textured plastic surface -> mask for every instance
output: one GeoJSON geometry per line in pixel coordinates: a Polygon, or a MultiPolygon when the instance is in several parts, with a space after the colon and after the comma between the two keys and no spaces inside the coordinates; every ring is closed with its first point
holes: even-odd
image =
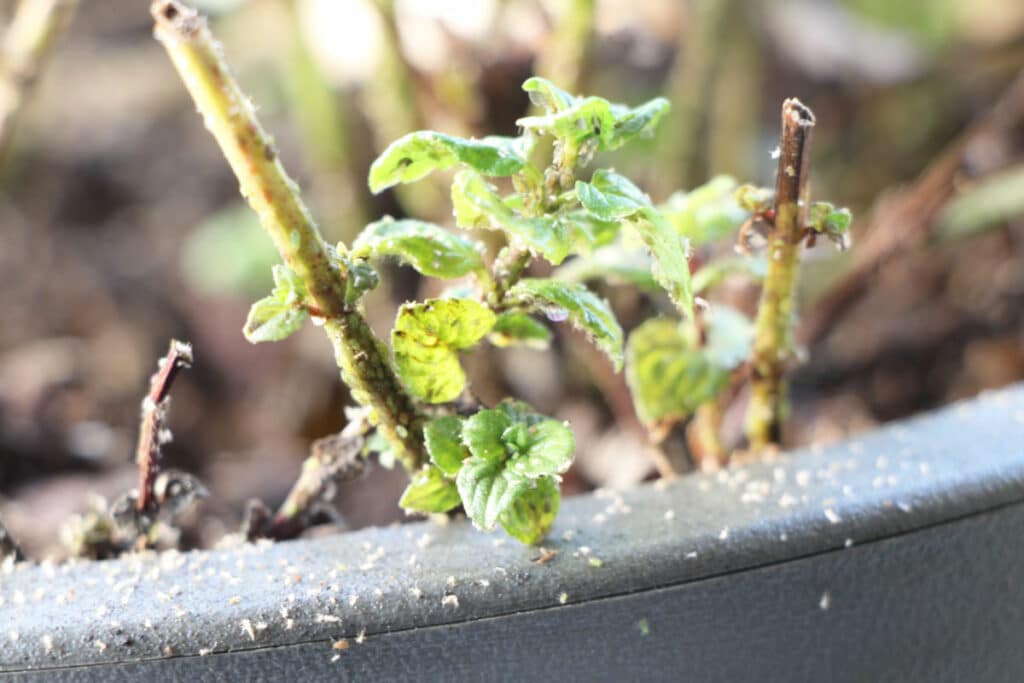
{"type": "Polygon", "coordinates": [[[48,566],[21,565],[0,579],[0,669],[19,679],[105,680],[146,677],[162,680],[367,680],[522,680],[559,677],[574,680],[1024,680],[1024,581],[1024,387],[996,393],[817,452],[803,451],[709,476],[696,475],[623,493],[602,492],[567,500],[548,547],[559,553],[544,565],[533,561],[540,552],[473,531],[464,523],[414,525],[228,551],[151,554],[109,562],[48,566]]]}

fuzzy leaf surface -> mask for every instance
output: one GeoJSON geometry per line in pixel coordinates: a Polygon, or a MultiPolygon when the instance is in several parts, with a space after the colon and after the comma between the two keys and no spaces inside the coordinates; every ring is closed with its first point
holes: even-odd
{"type": "Polygon", "coordinates": [[[482,304],[471,299],[434,299],[419,303],[407,303],[400,308],[392,336],[392,344],[397,368],[402,379],[411,393],[432,404],[454,400],[462,392],[466,379],[456,352],[474,346],[490,331],[496,320],[495,314],[482,304]]]}
{"type": "Polygon", "coordinates": [[[545,79],[531,78],[522,85],[534,102],[547,110],[544,115],[523,117],[516,124],[525,129],[553,136],[576,148],[587,142],[594,141],[598,151],[615,150],[637,137],[650,136],[670,107],[665,98],[656,98],[634,108],[610,102],[601,97],[575,97],[559,89],[545,79]]]}
{"type": "Polygon", "coordinates": [[[732,371],[748,357],[753,335],[752,324],[742,314],[726,307],[716,307],[713,316],[708,322],[708,339],[704,348],[694,348],[691,341],[681,333],[677,321],[663,318],[649,320],[632,332],[627,345],[626,376],[638,414],[646,424],[680,420],[692,414],[701,404],[714,398],[727,386],[732,371]]]}
{"type": "Polygon", "coordinates": [[[400,508],[410,511],[428,513],[444,513],[456,507],[462,502],[455,482],[447,477],[439,468],[428,465],[414,475],[399,501],[400,508]]]}
{"type": "Polygon", "coordinates": [[[452,186],[451,197],[457,225],[465,229],[498,229],[503,231],[512,239],[556,265],[560,264],[569,254],[572,244],[568,229],[559,216],[526,217],[516,212],[480,174],[470,171],[463,171],[456,176],[452,186]]]}
{"type": "Polygon", "coordinates": [[[372,191],[377,193],[397,184],[414,182],[434,171],[450,168],[458,164],[463,164],[486,175],[503,177],[514,175],[528,163],[516,153],[516,143],[513,139],[491,138],[483,140],[464,139],[432,131],[418,131],[406,135],[389,145],[371,165],[369,176],[369,184],[372,191]]]}
{"type": "Polygon", "coordinates": [[[462,420],[455,416],[444,416],[430,421],[426,426],[424,432],[426,447],[432,463],[447,476],[454,476],[461,466],[463,461],[470,454],[462,442],[462,420]]]}
{"type": "Polygon", "coordinates": [[[549,279],[533,278],[524,278],[509,290],[507,297],[510,301],[531,311],[540,311],[555,321],[568,319],[576,328],[583,330],[591,341],[609,357],[617,370],[621,369],[623,361],[623,332],[608,303],[582,284],[549,279]]]}
{"type": "Polygon", "coordinates": [[[296,332],[310,315],[302,304],[306,293],[305,286],[295,273],[282,264],[277,264],[273,266],[274,289],[270,295],[254,303],[249,312],[243,330],[244,337],[251,343],[257,343],[281,340],[296,332]]]}
{"type": "Polygon", "coordinates": [[[514,500],[513,504],[500,515],[499,521],[507,533],[526,545],[534,545],[543,540],[550,530],[557,515],[560,503],[560,490],[557,482],[552,477],[543,477],[536,480],[534,486],[524,491],[514,500]]]}
{"type": "Polygon", "coordinates": [[[367,226],[353,244],[353,254],[362,257],[381,256],[394,257],[425,275],[440,278],[456,278],[484,268],[482,256],[483,246],[477,242],[457,235],[436,224],[411,219],[397,220],[385,218],[367,226]]]}
{"type": "Polygon", "coordinates": [[[698,246],[733,236],[749,216],[749,212],[741,208],[736,196],[737,184],[733,178],[726,176],[717,176],[705,184],[690,191],[674,193],[659,209],[672,225],[678,234],[686,238],[692,244],[698,246]]]}
{"type": "Polygon", "coordinates": [[[525,314],[516,312],[508,312],[500,315],[488,338],[491,343],[499,347],[519,345],[537,349],[547,349],[551,339],[551,332],[545,325],[525,314]]]}

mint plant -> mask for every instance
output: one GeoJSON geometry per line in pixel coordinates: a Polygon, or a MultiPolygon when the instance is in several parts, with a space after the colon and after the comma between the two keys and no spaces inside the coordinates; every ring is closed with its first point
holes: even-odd
{"type": "Polygon", "coordinates": [[[604,172],[596,172],[589,189],[582,185],[584,204],[602,218],[627,220],[650,250],[651,259],[625,241],[564,268],[559,276],[576,281],[602,276],[624,279],[649,289],[655,283],[665,290],[678,309],[679,317],[660,317],[643,322],[630,336],[626,348],[626,373],[637,411],[657,442],[673,424],[692,417],[690,447],[700,464],[712,467],[724,464],[729,455],[720,442],[718,430],[725,395],[747,372],[752,376],[746,435],[753,451],[779,442],[779,428],[785,413],[783,377],[793,355],[794,294],[802,242],[811,247],[820,235],[846,248],[851,213],[824,201],[807,205],[806,176],[812,113],[796,100],[787,100],[783,108],[783,134],[776,191],[737,183],[729,177],[719,177],[688,193],[679,192],[657,207],[627,181],[604,172]],[[740,310],[694,297],[705,296],[729,274],[741,273],[764,283],[755,323],[740,310]],[[700,249],[735,235],[739,231],[738,256],[704,262],[691,277],[687,263],[688,249],[700,249]],[[757,228],[767,230],[767,253],[752,255],[747,245],[748,233],[757,228]]]}
{"type": "MultiPolygon", "coordinates": [[[[392,143],[372,165],[368,181],[373,192],[417,181],[438,170],[457,169],[450,191],[456,225],[466,230],[499,230],[508,244],[491,256],[478,241],[425,221],[384,219],[368,225],[351,246],[325,244],[248,102],[238,87],[202,17],[175,0],[159,0],[151,6],[157,33],[240,182],[241,190],[284,259],[274,270],[274,291],[252,307],[243,330],[253,343],[285,339],[309,319],[322,325],[333,346],[342,377],[361,409],[356,428],[342,435],[380,453],[382,461],[400,461],[412,478],[399,503],[410,512],[447,512],[461,505],[475,525],[487,531],[499,525],[523,543],[537,543],[549,530],[559,505],[559,477],[571,465],[575,444],[571,428],[514,400],[490,408],[480,405],[468,390],[458,354],[480,344],[546,346],[551,335],[544,321],[566,321],[583,330],[619,371],[623,363],[623,332],[606,302],[579,282],[526,276],[532,260],[543,259],[557,266],[572,255],[587,254],[614,241],[625,220],[637,216],[638,231],[662,265],[657,274],[687,311],[694,309],[685,254],[670,226],[663,221],[640,222],[649,207],[645,197],[626,178],[601,170],[586,183],[576,178],[595,153],[617,149],[635,138],[650,134],[668,108],[661,97],[631,109],[597,97],[576,97],[537,77],[523,84],[542,114],[521,119],[522,136],[465,139],[430,131],[413,132],[392,143]],[[457,280],[442,297],[400,306],[388,346],[367,326],[360,299],[380,281],[374,262],[391,258],[429,277],[457,280]],[[534,144],[543,135],[553,139],[552,163],[540,167],[531,160],[534,144]]],[[[281,509],[272,524],[283,528],[298,510],[281,509]]],[[[306,462],[310,470],[329,468],[322,455],[306,462]]],[[[310,476],[320,490],[323,479],[310,476]]]]}
{"type": "MultiPolygon", "coordinates": [[[[455,170],[450,190],[454,221],[469,237],[422,220],[384,218],[368,225],[350,246],[326,244],[203,21],[195,11],[173,0],[158,0],[151,6],[161,40],[284,263],[274,266],[274,290],[251,308],[243,333],[253,343],[284,339],[309,319],[322,326],[332,344],[343,379],[360,407],[336,443],[310,457],[287,503],[269,523],[275,529],[296,529],[305,505],[330,490],[331,472],[350,472],[353,453],[377,452],[382,463],[401,462],[412,478],[399,503],[409,512],[446,513],[461,506],[476,526],[488,532],[498,526],[523,543],[536,544],[547,534],[559,507],[559,477],[571,466],[575,445],[570,427],[512,399],[487,408],[470,391],[458,355],[483,343],[545,347],[552,336],[545,322],[567,322],[582,330],[619,371],[624,365],[639,415],[657,437],[669,425],[697,413],[700,440],[719,462],[726,457],[716,438],[721,398],[745,365],[753,369],[750,444],[757,449],[769,443],[782,413],[782,369],[791,351],[790,332],[799,243],[823,234],[842,243],[849,220],[848,211],[806,203],[806,135],[814,117],[799,103],[787,100],[778,186],[774,194],[723,177],[657,205],[625,176],[605,167],[579,177],[596,153],[612,151],[653,131],[669,107],[663,97],[632,107],[568,93],[543,78],[531,78],[522,85],[540,113],[519,119],[520,136],[468,139],[432,131],[411,132],[389,145],[371,166],[368,185],[375,192],[418,181],[437,171],[455,170]],[[381,279],[374,263],[393,259],[425,276],[454,281],[440,297],[402,304],[388,346],[369,329],[361,300],[381,279]],[[649,320],[634,330],[624,351],[622,330],[607,302],[584,285],[598,275],[665,291],[677,314],[649,320]],[[736,310],[698,298],[735,271],[765,280],[756,324],[736,310]],[[691,275],[691,250],[731,236],[742,226],[741,237],[755,227],[770,227],[767,257],[742,256],[707,262],[691,275]],[[501,231],[506,244],[493,255],[471,233],[480,230],[501,231]],[[552,278],[529,277],[529,267],[537,258],[559,267],[552,278]],[[549,137],[553,152],[549,163],[537,164],[536,142],[549,137]]],[[[254,508],[254,529],[266,522],[265,512],[254,508]]]]}

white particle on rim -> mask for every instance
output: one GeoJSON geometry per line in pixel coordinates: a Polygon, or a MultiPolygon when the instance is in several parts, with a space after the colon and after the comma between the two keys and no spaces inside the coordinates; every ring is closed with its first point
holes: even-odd
{"type": "Polygon", "coordinates": [[[243,633],[247,634],[252,641],[256,641],[256,634],[252,623],[250,619],[246,618],[239,622],[240,627],[243,633]]]}
{"type": "Polygon", "coordinates": [[[450,607],[454,609],[459,609],[459,601],[458,597],[454,594],[450,594],[444,596],[441,601],[441,605],[444,607],[450,607]]]}
{"type": "Polygon", "coordinates": [[[831,597],[829,592],[825,591],[822,595],[819,601],[819,608],[824,611],[829,609],[831,604],[831,597]]]}
{"type": "Polygon", "coordinates": [[[841,520],[838,514],[831,508],[824,508],[823,513],[828,520],[832,524],[838,524],[841,520]]]}

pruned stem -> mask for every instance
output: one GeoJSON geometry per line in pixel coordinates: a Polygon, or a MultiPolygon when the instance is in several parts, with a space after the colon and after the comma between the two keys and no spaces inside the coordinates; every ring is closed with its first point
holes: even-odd
{"type": "Polygon", "coordinates": [[[812,131],[815,121],[812,111],[796,99],[787,99],[783,105],[779,165],[777,174],[774,225],[768,237],[768,267],[757,315],[753,353],[751,396],[746,419],[746,432],[752,451],[780,442],[782,420],[785,412],[785,370],[792,353],[795,292],[799,269],[799,253],[807,219],[809,155],[812,131]]]}
{"type": "Polygon", "coordinates": [[[310,297],[309,303],[326,316],[325,329],[333,345],[342,376],[357,402],[371,409],[370,419],[391,443],[398,458],[409,471],[417,470],[425,460],[421,413],[396,376],[383,343],[373,334],[358,307],[345,303],[347,275],[332,258],[311,215],[301,199],[296,184],[290,179],[278,158],[272,140],[259,124],[249,100],[244,96],[222,57],[221,49],[196,11],[174,0],[157,0],[150,8],[156,24],[155,34],[167,51],[191,95],[206,126],[217,141],[239,181],[241,193],[252,206],[287,266],[304,280],[310,297]]]}
{"type": "Polygon", "coordinates": [[[22,107],[27,93],[38,77],[42,64],[68,25],[78,4],[78,0],[21,0],[11,23],[3,37],[0,59],[0,156],[10,140],[18,114],[22,107]]]}
{"type": "Polygon", "coordinates": [[[166,411],[169,400],[170,391],[179,370],[192,366],[193,358],[191,345],[172,339],[167,354],[159,361],[157,371],[151,378],[149,391],[142,404],[139,436],[136,453],[136,461],[139,467],[139,489],[135,507],[140,512],[149,510],[155,505],[153,490],[155,481],[160,470],[161,458],[161,447],[168,439],[165,424],[166,411]]]}

